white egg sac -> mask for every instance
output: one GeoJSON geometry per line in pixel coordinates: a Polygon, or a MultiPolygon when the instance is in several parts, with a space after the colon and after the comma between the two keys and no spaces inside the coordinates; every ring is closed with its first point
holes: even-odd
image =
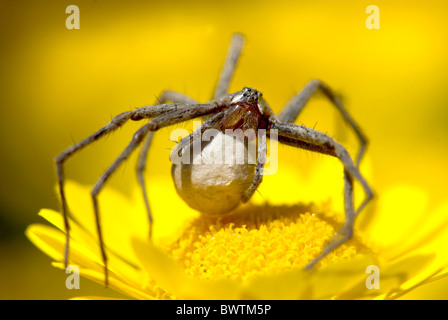
{"type": "Polygon", "coordinates": [[[251,186],[255,174],[257,152],[255,139],[248,143],[240,138],[220,132],[215,135],[211,142],[196,145],[196,149],[191,145],[184,149],[184,155],[190,155],[187,160],[179,164],[172,164],[172,177],[178,194],[190,207],[197,210],[206,215],[219,215],[227,213],[236,208],[241,202],[241,198],[245,191],[251,186]]]}

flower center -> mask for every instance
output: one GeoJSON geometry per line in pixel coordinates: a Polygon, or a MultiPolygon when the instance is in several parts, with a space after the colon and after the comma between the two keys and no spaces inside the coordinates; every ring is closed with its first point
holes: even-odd
{"type": "MultiPolygon", "coordinates": [[[[228,278],[240,281],[246,281],[257,275],[274,273],[297,268],[302,268],[316,257],[333,237],[339,225],[321,213],[329,208],[301,205],[274,207],[269,205],[261,206],[252,205],[239,210],[235,214],[218,218],[201,217],[196,220],[186,229],[181,238],[169,247],[169,254],[183,266],[188,274],[194,277],[205,279],[213,279],[228,278]]],[[[355,239],[352,239],[322,259],[319,266],[350,258],[364,250],[363,246],[355,239]]]]}

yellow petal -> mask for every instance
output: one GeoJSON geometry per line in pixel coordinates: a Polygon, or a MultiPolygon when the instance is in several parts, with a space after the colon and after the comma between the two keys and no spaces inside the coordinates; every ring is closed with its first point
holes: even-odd
{"type": "MultiPolygon", "coordinates": [[[[136,283],[127,282],[125,277],[119,277],[112,275],[109,279],[109,288],[110,288],[131,297],[139,299],[155,299],[155,294],[154,292],[142,290],[142,286],[136,283]]],[[[79,272],[81,276],[87,278],[101,284],[105,283],[104,282],[104,273],[81,266],[79,268],[79,272]]],[[[65,270],[63,263],[52,262],[52,265],[57,268],[65,270]]]]}
{"type": "Polygon", "coordinates": [[[358,294],[354,297],[360,297],[366,290],[365,281],[368,276],[369,275],[365,273],[367,266],[375,264],[374,256],[366,254],[367,255],[359,255],[349,260],[337,262],[315,271],[312,275],[312,295],[314,299],[325,299],[336,298],[343,295],[345,292],[349,292],[357,289],[358,294]]]}
{"type": "MultiPolygon", "coordinates": [[[[163,179],[159,177],[149,177],[147,180],[147,186],[150,206],[154,221],[153,230],[153,240],[155,243],[164,242],[170,242],[174,241],[180,236],[184,229],[187,222],[199,216],[198,212],[190,208],[176,193],[173,182],[169,179],[163,179]]],[[[133,194],[133,201],[136,205],[138,210],[144,213],[144,218],[138,223],[143,224],[147,223],[147,218],[141,188],[135,187],[133,194]]]]}
{"type": "Polygon", "coordinates": [[[301,268],[297,270],[290,270],[275,274],[258,276],[254,278],[244,287],[241,298],[251,300],[255,299],[262,300],[285,300],[308,299],[312,299],[312,294],[311,277],[310,273],[301,268]]]}
{"type": "MultiPolygon", "coordinates": [[[[433,258],[433,256],[411,256],[397,261],[391,262],[385,265],[381,265],[376,261],[370,261],[371,265],[378,266],[379,272],[379,289],[368,289],[366,285],[366,280],[372,273],[366,273],[367,266],[369,266],[368,261],[360,265],[356,274],[357,280],[352,282],[352,285],[340,291],[337,295],[338,300],[339,299],[372,298],[387,293],[387,295],[403,287],[404,284],[411,279],[414,279],[421,271],[433,258]]],[[[333,268],[329,265],[329,269],[333,268]]]]}
{"type": "MultiPolygon", "coordinates": [[[[129,261],[136,262],[130,242],[130,236],[148,238],[148,221],[144,210],[136,210],[133,202],[122,194],[106,186],[98,197],[100,214],[100,218],[104,241],[107,247],[114,251],[119,252],[122,257],[129,261]]],[[[90,191],[90,187],[80,185],[72,181],[66,181],[66,190],[68,206],[73,217],[87,232],[97,238],[96,224],[90,191]]]]}
{"type": "MultiPolygon", "coordinates": [[[[100,251],[99,244],[96,236],[90,234],[76,223],[72,220],[70,220],[70,238],[71,236],[69,262],[74,261],[73,258],[72,247],[77,246],[84,256],[89,257],[99,265],[103,265],[102,257],[100,251]]],[[[132,252],[128,254],[115,250],[115,248],[106,248],[106,252],[108,256],[108,268],[120,276],[124,276],[129,281],[137,283],[141,280],[141,276],[135,267],[139,262],[132,252]],[[127,259],[122,256],[130,257],[133,259],[127,259]]],[[[56,226],[61,229],[63,226],[63,220],[61,214],[52,210],[46,209],[42,209],[38,214],[56,226]]],[[[100,282],[103,283],[104,279],[100,282]]]]}
{"type": "MultiPolygon", "coordinates": [[[[378,195],[378,203],[376,207],[377,214],[371,219],[366,231],[370,241],[374,242],[376,247],[382,248],[384,256],[391,258],[409,251],[411,242],[410,239],[413,238],[414,233],[419,230],[427,215],[428,195],[420,189],[406,185],[400,185],[389,189],[385,192],[378,195]]],[[[366,219],[371,217],[362,217],[366,219]]]]}
{"type": "Polygon", "coordinates": [[[235,282],[228,280],[211,281],[192,279],[188,277],[183,269],[179,267],[173,259],[154,246],[146,242],[143,242],[138,239],[134,239],[133,243],[136,253],[149,276],[157,282],[162,287],[167,291],[173,293],[177,298],[184,299],[238,299],[240,292],[239,285],[235,282]]]}
{"type": "MultiPolygon", "coordinates": [[[[37,224],[33,224],[28,227],[25,233],[28,238],[38,247],[53,259],[57,261],[64,261],[65,239],[65,234],[54,228],[48,226],[37,224]]],[[[70,255],[71,259],[71,263],[81,266],[81,265],[87,267],[94,269],[101,269],[96,255],[86,248],[74,241],[72,242],[70,255]]]]}

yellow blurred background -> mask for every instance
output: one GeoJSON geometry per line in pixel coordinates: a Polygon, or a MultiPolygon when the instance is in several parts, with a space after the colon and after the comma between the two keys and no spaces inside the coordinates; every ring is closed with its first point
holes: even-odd
{"type": "MultiPolygon", "coordinates": [[[[50,267],[50,260],[25,238],[24,229],[32,222],[44,222],[36,215],[40,208],[60,209],[55,190],[56,177],[53,158],[67,147],[96,131],[118,113],[156,102],[156,97],[165,89],[176,90],[203,102],[210,100],[233,32],[240,32],[246,36],[246,44],[230,90],[237,91],[246,86],[258,88],[276,112],[311,79],[320,78],[340,94],[347,108],[370,139],[368,152],[376,194],[396,184],[408,184],[424,190],[429,196],[430,209],[447,200],[448,97],[446,87],[448,80],[448,28],[446,20],[447,1],[362,1],[117,1],[2,1],[0,5],[0,96],[1,115],[0,138],[0,177],[0,299],[63,299],[76,295],[119,295],[84,279],[80,291],[73,293],[65,288],[65,273],[50,267]],[[66,29],[66,6],[75,4],[80,9],[80,30],[66,29]],[[367,6],[372,4],[380,8],[380,30],[366,29],[367,6]]],[[[67,163],[66,176],[84,184],[92,184],[126,145],[139,124],[130,122],[126,127],[83,151],[67,163]]],[[[347,126],[334,125],[343,121],[323,97],[317,95],[306,109],[300,122],[349,142],[350,151],[356,152],[356,146],[347,126]]],[[[174,145],[169,140],[169,129],[157,135],[149,160],[148,181],[156,174],[170,179],[169,149],[174,145]]],[[[135,156],[111,178],[110,185],[128,194],[135,184],[135,156]]],[[[422,298],[448,298],[448,280],[423,287],[407,296],[422,298]]],[[[303,151],[288,150],[285,165],[295,166],[300,158],[306,162],[319,161],[320,156],[304,155],[303,151]]],[[[297,164],[297,170],[306,170],[306,164],[297,164]]]]}

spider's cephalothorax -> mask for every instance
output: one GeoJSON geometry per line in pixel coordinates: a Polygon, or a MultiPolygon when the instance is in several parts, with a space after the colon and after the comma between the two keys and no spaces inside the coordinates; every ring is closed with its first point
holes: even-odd
{"type": "Polygon", "coordinates": [[[172,153],[176,155],[191,152],[191,142],[207,130],[214,129],[217,133],[211,142],[201,145],[198,152],[192,152],[193,157],[206,158],[205,164],[186,163],[174,164],[172,173],[178,194],[192,207],[206,214],[222,214],[233,210],[242,202],[247,202],[257,189],[262,180],[267,145],[265,137],[258,135],[256,152],[245,157],[243,162],[239,161],[240,155],[233,153],[231,148],[228,156],[237,162],[217,164],[208,162],[210,155],[222,150],[222,145],[235,140],[226,133],[227,129],[245,131],[265,129],[268,137],[278,137],[279,142],[295,147],[336,157],[344,165],[344,184],[345,222],[338,232],[338,236],[331,240],[325,248],[306,268],[311,268],[325,256],[352,236],[354,222],[357,215],[373,197],[372,191],[358,169],[368,140],[328,86],[319,80],[312,80],[297,94],[291,99],[278,115],[274,114],[259,91],[247,87],[236,93],[228,94],[228,88],[243,46],[243,35],[234,34],[229,51],[212,101],[208,103],[201,103],[183,94],[172,91],[165,91],[158,100],[157,104],[140,108],[117,115],[105,126],[90,136],[70,147],[55,158],[59,190],[66,233],[65,264],[67,268],[69,256],[69,217],[64,188],[64,176],[63,165],[70,156],[88,145],[120,127],[129,120],[151,119],[134,134],[130,143],[98,180],[91,193],[102,257],[105,268],[105,285],[108,283],[107,256],[103,240],[99,214],[98,195],[108,179],[116,170],[138,147],[142,145],[137,168],[137,173],[148,215],[150,236],[153,223],[148,198],[146,193],[144,174],[146,160],[154,132],[161,128],[202,117],[206,119],[199,129],[178,143],[172,153]],[[339,111],[351,126],[359,138],[361,147],[355,162],[343,146],[324,133],[294,123],[310,98],[319,89],[339,111]],[[367,197],[355,211],[353,203],[353,184],[355,179],[361,184],[367,197]]]}
{"type": "Polygon", "coordinates": [[[246,87],[239,92],[235,94],[231,101],[230,106],[226,111],[222,120],[221,125],[221,130],[230,129],[241,129],[245,131],[250,129],[257,130],[263,115],[261,103],[262,93],[256,90],[246,87]]]}

